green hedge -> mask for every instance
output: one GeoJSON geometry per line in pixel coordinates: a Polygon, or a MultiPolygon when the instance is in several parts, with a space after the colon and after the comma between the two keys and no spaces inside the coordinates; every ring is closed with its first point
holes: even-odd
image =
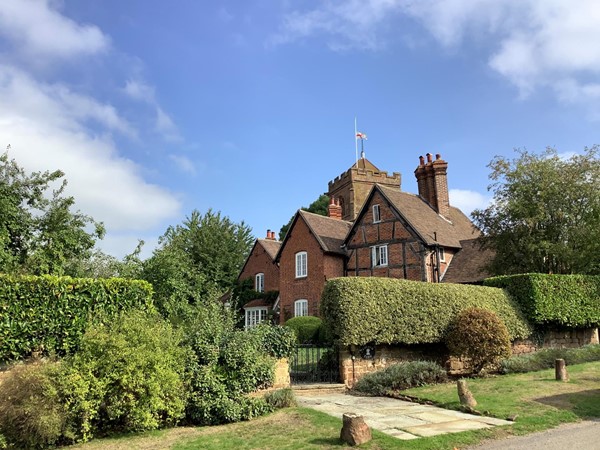
{"type": "Polygon", "coordinates": [[[506,289],[509,293],[521,306],[523,311],[530,321],[537,325],[563,326],[577,328],[595,327],[600,325],[600,276],[570,275],[527,274],[521,275],[503,276],[486,279],[483,283],[487,286],[492,286],[506,289]]]}
{"type": "Polygon", "coordinates": [[[479,286],[429,283],[374,277],[365,278],[357,277],[330,279],[326,284],[321,301],[321,311],[324,321],[324,326],[331,329],[342,345],[363,345],[369,343],[400,343],[409,344],[434,343],[442,341],[448,325],[460,311],[469,307],[478,307],[494,311],[504,322],[508,328],[511,339],[529,337],[531,328],[521,312],[518,305],[501,289],[479,286]]]}
{"type": "Polygon", "coordinates": [[[41,350],[44,354],[51,353],[62,355],[74,352],[92,316],[109,317],[119,311],[133,308],[152,309],[152,286],[145,281],[118,279],[78,279],[67,277],[45,276],[13,276],[0,274],[0,361],[18,359],[29,355],[32,351],[41,350]]]}

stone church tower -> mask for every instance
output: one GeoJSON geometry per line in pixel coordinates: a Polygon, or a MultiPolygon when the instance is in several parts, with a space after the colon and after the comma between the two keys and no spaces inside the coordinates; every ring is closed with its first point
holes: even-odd
{"type": "Polygon", "coordinates": [[[342,219],[348,221],[354,221],[365,201],[373,185],[378,184],[395,188],[400,190],[401,186],[401,177],[400,173],[396,172],[389,176],[387,171],[381,171],[369,161],[363,157],[349,169],[333,180],[329,182],[327,196],[336,198],[342,208],[342,219]]]}

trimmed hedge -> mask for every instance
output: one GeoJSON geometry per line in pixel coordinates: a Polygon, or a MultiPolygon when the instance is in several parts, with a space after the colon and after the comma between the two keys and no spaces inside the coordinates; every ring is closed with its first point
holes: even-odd
{"type": "Polygon", "coordinates": [[[298,344],[319,344],[319,336],[322,325],[322,319],[314,316],[300,316],[289,319],[285,322],[284,326],[293,331],[297,337],[298,344]]]}
{"type": "Polygon", "coordinates": [[[520,304],[523,311],[529,320],[537,325],[565,326],[575,328],[595,327],[600,325],[600,276],[571,275],[531,274],[502,276],[486,279],[484,285],[503,288],[520,304]]]}
{"type": "Polygon", "coordinates": [[[95,279],[48,276],[16,276],[0,274],[0,361],[18,359],[29,355],[33,351],[63,355],[73,353],[90,321],[90,317],[110,317],[120,311],[136,308],[153,309],[152,296],[152,286],[144,281],[113,278],[109,279],[95,279]]]}
{"type": "Polygon", "coordinates": [[[494,311],[504,322],[509,332],[511,339],[524,338],[531,334],[531,328],[521,312],[517,303],[503,290],[495,288],[469,285],[439,284],[375,277],[349,277],[329,280],[325,286],[321,301],[321,310],[325,327],[329,327],[342,345],[364,345],[368,343],[378,343],[385,344],[398,343],[411,344],[434,343],[442,341],[449,324],[461,310],[471,307],[478,307],[494,311]]]}

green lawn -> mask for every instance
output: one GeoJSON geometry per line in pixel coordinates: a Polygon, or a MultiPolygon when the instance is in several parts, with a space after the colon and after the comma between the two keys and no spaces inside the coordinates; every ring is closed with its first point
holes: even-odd
{"type": "MultiPolygon", "coordinates": [[[[565,383],[554,381],[554,370],[470,380],[469,386],[478,402],[477,409],[495,417],[504,418],[517,414],[517,419],[511,426],[425,438],[409,441],[400,441],[378,432],[373,431],[373,441],[361,447],[367,449],[415,449],[424,450],[460,448],[487,439],[524,434],[553,427],[563,422],[574,422],[586,417],[600,417],[600,361],[568,367],[571,382],[565,383]]],[[[152,449],[170,448],[179,450],[208,449],[335,449],[347,448],[338,440],[342,420],[305,408],[290,408],[252,421],[213,427],[179,428],[146,434],[110,439],[98,440],[75,448],[83,450],[152,449]]],[[[448,408],[458,408],[455,383],[411,389],[402,393],[429,400],[448,408]]]]}

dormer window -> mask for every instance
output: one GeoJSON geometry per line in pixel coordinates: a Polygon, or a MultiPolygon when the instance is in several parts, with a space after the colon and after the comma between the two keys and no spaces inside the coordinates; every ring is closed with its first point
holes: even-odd
{"type": "Polygon", "coordinates": [[[295,257],[296,267],[295,265],[296,271],[296,278],[300,278],[308,276],[307,275],[307,252],[298,252],[300,253],[296,253],[295,257]]]}
{"type": "Polygon", "coordinates": [[[374,205],[373,205],[372,209],[373,213],[373,222],[376,223],[381,221],[380,214],[380,208],[378,204],[374,205]]]}
{"type": "Polygon", "coordinates": [[[264,292],[264,273],[257,273],[255,277],[255,291],[258,292],[264,292]]]}

